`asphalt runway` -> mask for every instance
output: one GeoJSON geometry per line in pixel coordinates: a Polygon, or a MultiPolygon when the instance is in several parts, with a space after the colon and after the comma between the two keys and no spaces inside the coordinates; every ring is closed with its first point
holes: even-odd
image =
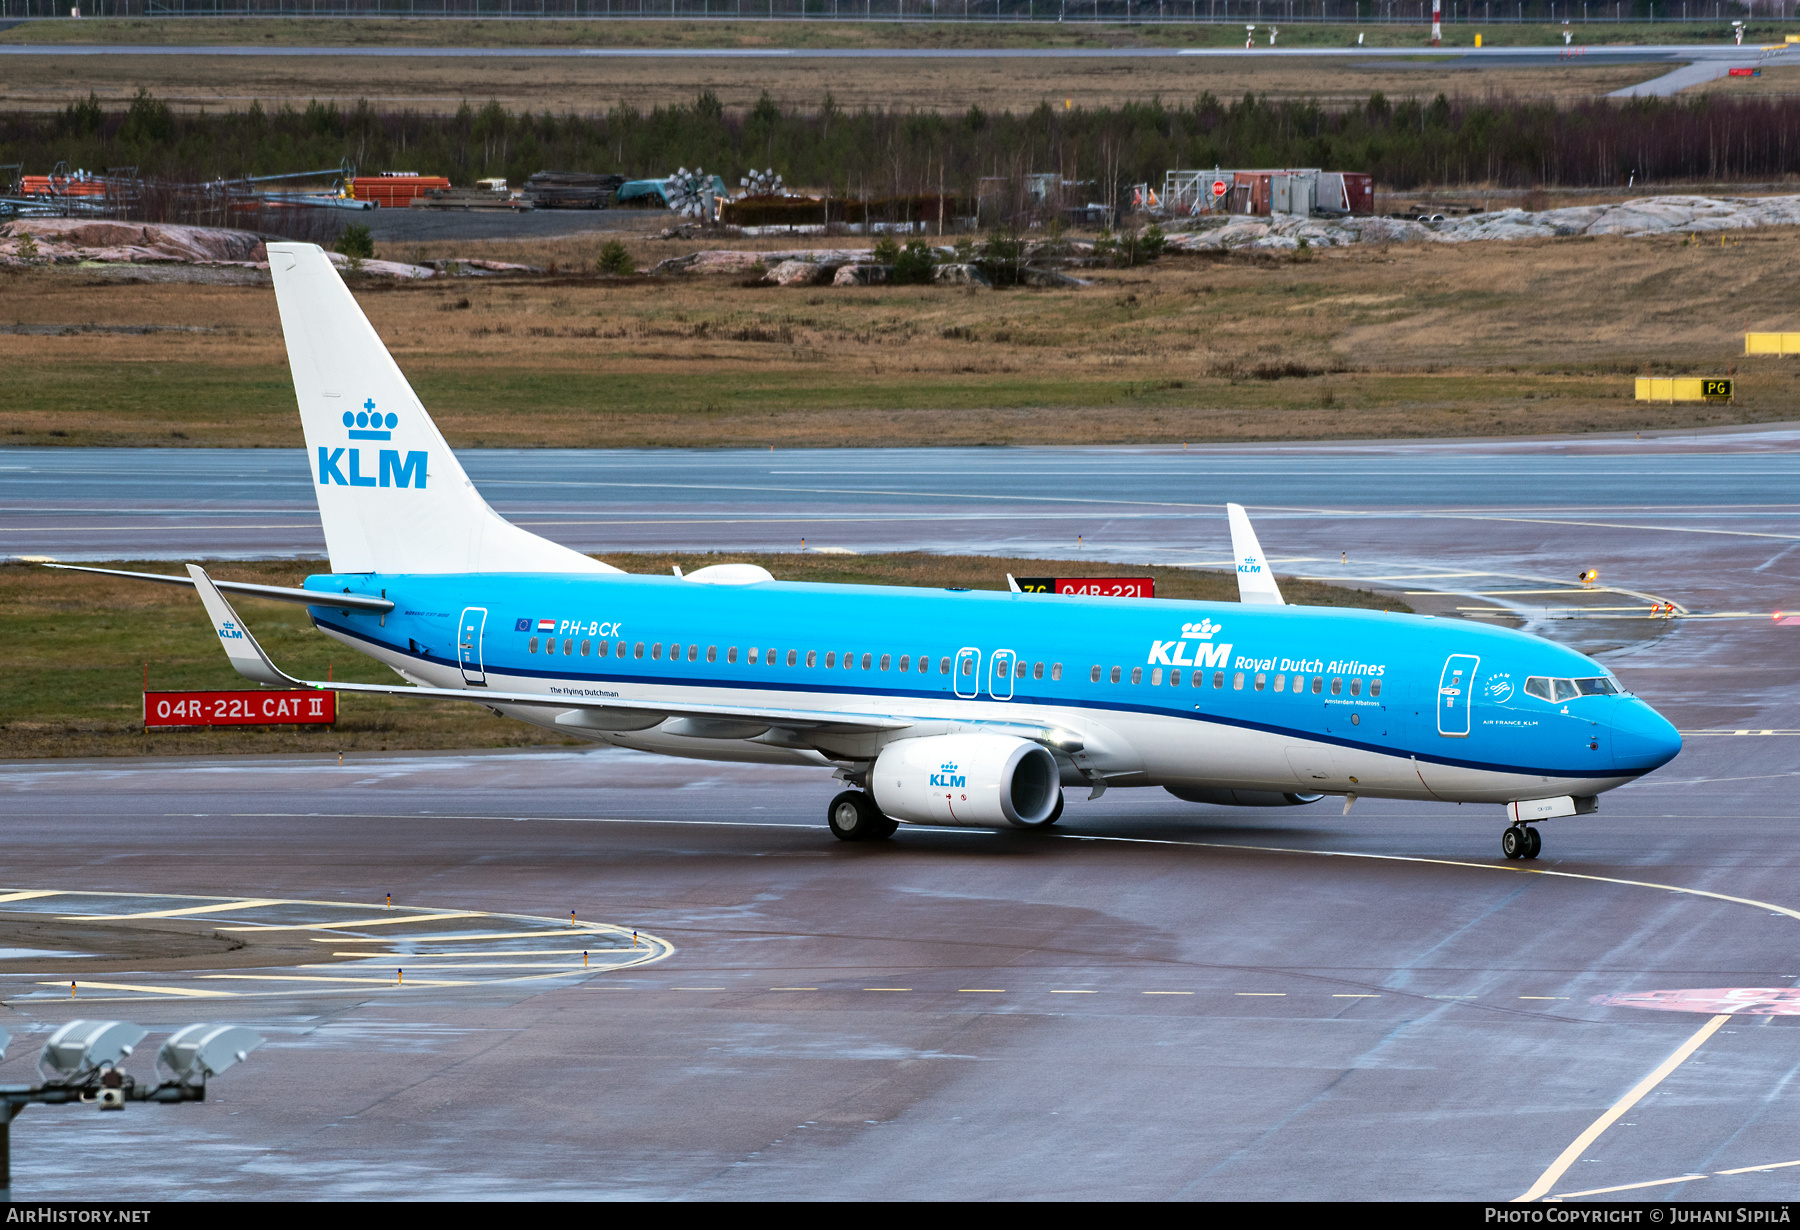
{"type": "MultiPolygon", "coordinates": [[[[1791,427],[1684,437],[1163,450],[974,450],[464,455],[495,506],[541,532],[582,547],[908,548],[1069,556],[1076,542],[1107,559],[1225,565],[1224,499],[1247,501],[1278,571],[1529,604],[1530,627],[1590,648],[1686,733],[1684,754],[1656,775],[1603,797],[1599,815],[1547,822],[1537,864],[1500,858],[1501,809],[1379,802],[1260,811],[1188,806],[1157,790],[1077,794],[1049,836],[909,829],[879,847],[834,842],[821,815],[837,784],[812,771],[665,761],[615,750],[172,762],[0,762],[0,945],[60,907],[54,897],[6,903],[9,891],[186,895],[234,900],[203,919],[255,926],[266,901],[393,903],[409,919],[490,913],[639,930],[674,950],[654,964],[519,983],[471,973],[390,986],[384,964],[430,959],[398,931],[322,931],[387,947],[229,970],[204,953],[140,970],[124,959],[0,959],[0,1021],[18,1037],[0,1081],[24,1080],[45,1033],[71,1016],[119,1015],[162,1030],[200,1019],[243,1021],[271,1039],[199,1106],[29,1109],[13,1127],[16,1198],[96,1190],[127,1197],[1182,1198],[1771,1199],[1792,1194],[1800,1056],[1794,784],[1799,630],[1768,615],[1800,600],[1791,427]],[[1618,591],[1679,601],[1681,619],[1563,609],[1539,592],[1591,565],[1618,591]]],[[[317,523],[298,454],[13,450],[0,455],[5,551],[20,554],[199,556],[317,550],[317,523]]]]}
{"type": "Polygon", "coordinates": [[[1531,868],[1498,857],[1499,810],[1361,802],[1348,819],[1326,805],[1275,813],[1196,808],[1148,790],[1073,801],[1053,837],[910,829],[878,848],[834,842],[818,815],[834,784],[802,771],[674,764],[616,751],[235,763],[41,764],[0,769],[8,888],[310,897],[418,909],[564,914],[642,929],[674,945],[664,962],[551,986],[382,986],[357,995],[212,981],[240,996],[173,994],[173,973],[115,973],[71,1003],[44,972],[0,977],[14,1049],[0,1080],[24,1080],[45,1032],[72,1016],[130,1018],[161,1032],[200,1018],[248,1023],[271,1040],[197,1106],[29,1109],[13,1127],[15,1198],[316,1198],[1509,1199],[1525,1192],[1581,1132],[1711,1021],[1717,1005],[1666,1012],[1594,1001],[1654,991],[1755,988],[1764,1015],[1733,1015],[1546,1189],[1554,1195],[1708,1175],[1607,1198],[1760,1200],[1791,1196],[1791,1171],[1724,1173],[1796,1161],[1800,1040],[1796,979],[1791,744],[1782,738],[1702,738],[1652,781],[1607,795],[1600,815],[1546,824],[1546,858],[1531,868]]]}

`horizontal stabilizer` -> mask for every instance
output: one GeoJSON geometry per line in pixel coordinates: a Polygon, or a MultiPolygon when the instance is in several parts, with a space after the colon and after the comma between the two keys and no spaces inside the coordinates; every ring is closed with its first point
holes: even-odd
{"type": "Polygon", "coordinates": [[[1245,510],[1240,504],[1228,503],[1227,508],[1241,602],[1250,605],[1286,605],[1245,510]]]}
{"type": "MultiPolygon", "coordinates": [[[[252,583],[211,580],[212,584],[222,592],[311,606],[388,613],[395,609],[395,603],[385,598],[351,594],[329,594],[319,591],[252,583]]],[[[192,577],[187,577],[51,563],[47,567],[191,587],[198,584],[192,577]]]]}

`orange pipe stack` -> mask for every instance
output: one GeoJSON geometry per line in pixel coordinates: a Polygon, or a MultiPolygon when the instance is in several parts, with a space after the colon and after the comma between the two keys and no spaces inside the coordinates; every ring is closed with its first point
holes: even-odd
{"type": "Polygon", "coordinates": [[[408,206],[413,199],[425,196],[433,190],[447,190],[452,186],[446,177],[415,175],[385,175],[381,176],[358,176],[353,179],[351,195],[354,199],[370,201],[383,208],[408,206]]]}

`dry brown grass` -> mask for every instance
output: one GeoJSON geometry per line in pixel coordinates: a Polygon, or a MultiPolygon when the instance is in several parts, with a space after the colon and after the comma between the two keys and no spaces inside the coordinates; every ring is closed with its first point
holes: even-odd
{"type": "MultiPolygon", "coordinates": [[[[587,744],[556,733],[496,717],[476,705],[365,696],[341,696],[336,728],[221,728],[143,732],[141,698],[145,677],[157,691],[249,688],[227,665],[191,590],[15,563],[0,564],[0,633],[12,648],[6,687],[0,690],[0,757],[24,758],[111,755],[212,755],[227,753],[378,751],[587,744]]],[[[603,557],[629,572],[667,574],[673,564],[689,570],[720,562],[758,562],[782,580],[1005,589],[1005,575],[1156,575],[1161,597],[1234,602],[1236,581],[1230,574],[1096,562],[924,555],[614,555],[603,557]]],[[[256,636],[278,662],[301,677],[392,684],[393,673],[311,630],[303,608],[242,598],[236,602],[256,636]]],[[[322,560],[222,562],[212,568],[222,578],[292,586],[330,567],[322,560]]],[[[1406,610],[1397,599],[1284,577],[1282,584],[1290,602],[1406,610]]],[[[138,571],[174,573],[167,561],[110,564],[138,571]]]]}
{"type": "Polygon", "coordinates": [[[1329,104],[1361,103],[1376,89],[1393,98],[1496,94],[1568,101],[1594,97],[1662,74],[1664,65],[1593,65],[1475,68],[1427,60],[1352,63],[1339,59],[1256,61],[1207,57],[1174,58],[793,60],[544,58],[394,58],[143,56],[86,57],[9,55],[0,82],[0,110],[59,109],[92,90],[107,107],[124,106],[141,86],[178,109],[243,110],[258,98],[267,106],[333,99],[345,105],[364,97],[380,109],[443,113],[493,98],[510,109],[596,115],[620,104],[642,108],[691,103],[699,91],[712,89],[729,109],[749,108],[765,91],[785,107],[813,108],[828,90],[842,107],[963,111],[976,104],[988,111],[1028,112],[1043,102],[1092,108],[1152,99],[1190,100],[1204,92],[1231,99],[1252,92],[1272,98],[1316,98],[1329,104]]]}
{"type": "MultiPolygon", "coordinates": [[[[1033,292],[929,288],[749,288],[725,277],[610,281],[592,276],[357,285],[361,302],[454,445],[584,446],[1026,443],[1057,444],[1548,433],[1681,427],[1794,418],[1797,364],[1740,360],[1743,329],[1789,328],[1800,313],[1800,248],[1789,231],[1757,231],[1730,241],[1613,238],[1355,248],[1298,259],[1263,256],[1177,257],[1147,269],[1101,272],[1091,287],[1033,292]],[[1652,405],[1632,401],[1632,375],[1651,371],[1721,375],[1736,368],[1737,405],[1652,405]]],[[[298,445],[299,435],[273,301],[267,286],[116,284],[79,269],[0,275],[0,326],[199,327],[206,332],[0,334],[8,394],[0,406],[0,443],[298,445]]],[[[593,258],[597,240],[404,247],[383,256],[490,253],[579,267],[593,258]]],[[[642,238],[631,241],[644,263],[697,246],[642,238]]]]}

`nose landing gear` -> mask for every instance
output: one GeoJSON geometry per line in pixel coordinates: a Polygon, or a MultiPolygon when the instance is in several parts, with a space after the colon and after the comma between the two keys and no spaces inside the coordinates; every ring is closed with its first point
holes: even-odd
{"type": "Polygon", "coordinates": [[[1516,822],[1503,833],[1502,842],[1502,852],[1507,859],[1536,859],[1540,852],[1542,843],[1541,835],[1535,828],[1516,822]]]}
{"type": "Polygon", "coordinates": [[[858,790],[846,790],[837,795],[828,806],[827,817],[832,834],[841,841],[854,842],[881,840],[893,836],[898,822],[882,814],[869,794],[858,790]]]}

